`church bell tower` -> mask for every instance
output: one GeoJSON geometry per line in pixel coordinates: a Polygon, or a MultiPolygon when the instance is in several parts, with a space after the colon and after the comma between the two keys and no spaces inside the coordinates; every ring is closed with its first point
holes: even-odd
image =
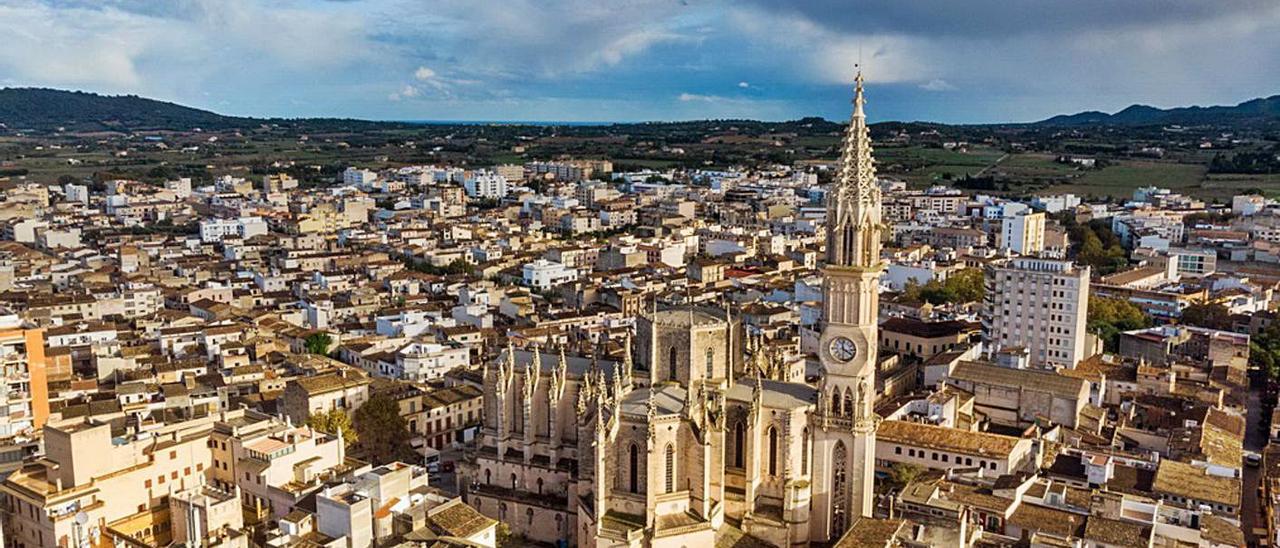
{"type": "Polygon", "coordinates": [[[881,192],[876,180],[869,133],[864,112],[863,79],[860,71],[856,78],[853,114],[843,143],[838,174],[827,193],[826,228],[826,257],[823,266],[823,307],[819,354],[822,367],[818,404],[814,415],[815,490],[812,541],[836,541],[859,517],[871,517],[873,508],[875,441],[877,418],[873,412],[878,341],[877,330],[879,280],[884,266],[880,260],[881,192]]]}

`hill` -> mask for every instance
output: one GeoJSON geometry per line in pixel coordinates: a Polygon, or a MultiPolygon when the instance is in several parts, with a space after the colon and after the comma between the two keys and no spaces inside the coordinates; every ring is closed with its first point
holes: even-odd
{"type": "Polygon", "coordinates": [[[1051,126],[1077,126],[1108,125],[1119,126],[1223,124],[1257,122],[1273,122],[1280,121],[1280,94],[1271,97],[1254,99],[1231,106],[1214,106],[1206,107],[1196,106],[1162,109],[1145,105],[1133,105],[1113,114],[1094,111],[1089,111],[1068,115],[1061,115],[1037,122],[1032,125],[1051,126]]]}
{"type": "Polygon", "coordinates": [[[226,116],[207,111],[171,103],[134,96],[105,96],[92,93],[41,88],[0,88],[0,123],[9,129],[53,130],[60,127],[70,131],[170,129],[187,130],[194,128],[223,128],[254,125],[258,120],[226,116]]]}

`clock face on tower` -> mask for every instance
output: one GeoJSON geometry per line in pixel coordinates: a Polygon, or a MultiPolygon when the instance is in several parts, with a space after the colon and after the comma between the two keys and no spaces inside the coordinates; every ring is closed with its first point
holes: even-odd
{"type": "Polygon", "coordinates": [[[848,362],[854,359],[857,355],[857,351],[855,343],[847,337],[840,336],[834,338],[829,342],[828,349],[829,354],[835,359],[842,362],[848,362]]]}

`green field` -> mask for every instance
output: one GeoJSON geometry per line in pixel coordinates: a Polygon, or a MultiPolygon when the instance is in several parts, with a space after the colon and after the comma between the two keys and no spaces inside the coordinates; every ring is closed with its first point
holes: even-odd
{"type": "Polygon", "coordinates": [[[1177,192],[1207,197],[1200,186],[1205,177],[1206,169],[1203,165],[1162,162],[1134,161],[1119,161],[1102,169],[1085,171],[1068,182],[1050,185],[1046,190],[1050,192],[1069,192],[1087,196],[1110,196],[1120,198],[1131,197],[1134,189],[1145,186],[1155,186],[1170,189],[1177,192]]]}
{"type": "Polygon", "coordinates": [[[928,147],[885,147],[876,149],[875,156],[883,172],[891,176],[903,179],[915,186],[926,186],[940,182],[948,178],[958,178],[967,175],[976,175],[994,164],[1004,155],[997,149],[982,147],[974,147],[964,152],[928,147]]]}

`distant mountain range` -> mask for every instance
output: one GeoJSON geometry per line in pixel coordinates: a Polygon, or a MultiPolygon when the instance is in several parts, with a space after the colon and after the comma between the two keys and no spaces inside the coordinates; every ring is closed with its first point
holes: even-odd
{"type": "Polygon", "coordinates": [[[186,131],[196,128],[215,130],[255,127],[264,124],[291,126],[304,125],[313,130],[355,130],[372,127],[390,127],[406,125],[401,123],[334,118],[291,119],[275,118],[258,118],[229,116],[168,102],[130,95],[110,96],[93,93],[42,88],[0,88],[0,130],[73,131],[114,131],[169,130],[186,131]]]}
{"type": "MultiPolygon", "coordinates": [[[[188,130],[195,128],[214,130],[252,127],[265,124],[305,126],[309,129],[357,130],[364,128],[413,125],[409,123],[335,119],[291,119],[234,117],[172,103],[130,95],[108,96],[93,93],[42,88],[2,88],[0,92],[0,130],[83,131],[188,130]]],[[[1164,109],[1142,105],[1134,105],[1113,114],[1093,111],[1057,116],[1037,122],[1017,125],[1046,127],[1117,126],[1229,124],[1280,121],[1280,95],[1246,101],[1235,106],[1187,107],[1164,109]]],[[[644,124],[648,126],[672,125],[676,127],[698,122],[675,122],[668,124],[644,124]]],[[[785,125],[821,119],[806,119],[781,124],[785,125]]]]}
{"type": "Polygon", "coordinates": [[[29,129],[107,130],[184,129],[200,127],[213,129],[249,125],[253,123],[251,119],[226,116],[177,104],[134,96],[105,96],[92,93],[40,88],[0,88],[0,121],[10,130],[29,129]]]}
{"type": "Polygon", "coordinates": [[[1203,107],[1197,106],[1162,109],[1145,105],[1133,105],[1113,114],[1096,111],[1088,111],[1075,114],[1055,116],[1032,125],[1051,126],[1088,126],[1103,125],[1126,126],[1161,125],[1187,125],[1218,124],[1257,121],[1280,121],[1280,94],[1271,97],[1254,99],[1240,103],[1234,106],[1217,106],[1203,107]]]}

